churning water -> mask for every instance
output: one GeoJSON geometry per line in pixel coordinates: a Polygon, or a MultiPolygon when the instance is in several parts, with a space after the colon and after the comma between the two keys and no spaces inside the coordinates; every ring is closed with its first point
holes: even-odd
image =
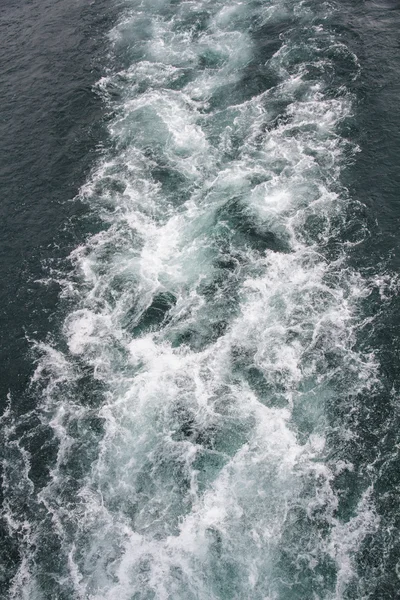
{"type": "Polygon", "coordinates": [[[5,444],[3,483],[5,524],[16,558],[5,596],[11,599],[172,600],[308,600],[394,598],[377,592],[378,570],[366,567],[382,524],[375,497],[373,462],[362,458],[359,407],[380,393],[380,359],[365,340],[374,316],[366,307],[372,294],[380,307],[395,292],[396,282],[383,272],[358,268],[352,255],[369,233],[363,209],[347,189],[342,172],[355,162],[359,148],[351,136],[361,64],[336,25],[339,7],[327,2],[288,0],[194,1],[128,0],[108,36],[110,66],[95,86],[106,108],[107,140],[77,200],[90,208],[89,231],[69,256],[69,266],[49,267],[41,283],[61,285],[60,326],[47,341],[34,342],[36,366],[28,389],[36,404],[28,412],[14,411],[12,393],[1,419],[5,444]]]}

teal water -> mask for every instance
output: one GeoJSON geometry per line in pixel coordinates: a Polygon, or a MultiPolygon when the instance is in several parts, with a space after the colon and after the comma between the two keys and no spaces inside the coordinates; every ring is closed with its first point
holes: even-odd
{"type": "MultiPolygon", "coordinates": [[[[21,396],[10,386],[1,420],[4,445],[2,478],[5,560],[3,570],[5,599],[236,600],[396,599],[398,578],[396,485],[397,457],[395,336],[397,283],[396,234],[383,181],[392,179],[396,164],[379,125],[386,117],[371,83],[377,81],[365,41],[378,30],[381,6],[307,1],[176,2],[131,0],[120,5],[104,40],[104,66],[93,80],[91,100],[101,123],[91,164],[77,162],[81,175],[70,221],[55,253],[56,240],[35,282],[54,296],[43,333],[28,331],[30,378],[21,396]]],[[[392,65],[390,27],[386,25],[386,63],[392,65]]]]}

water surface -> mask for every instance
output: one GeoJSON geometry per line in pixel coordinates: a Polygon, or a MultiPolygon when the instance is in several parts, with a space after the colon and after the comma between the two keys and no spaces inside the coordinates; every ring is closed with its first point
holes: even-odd
{"type": "Polygon", "coordinates": [[[5,71],[3,114],[5,194],[4,277],[6,288],[6,400],[3,411],[4,597],[38,599],[323,599],[395,598],[397,591],[396,503],[397,443],[397,189],[396,6],[388,3],[257,2],[127,2],[111,10],[103,5],[60,2],[50,7],[11,4],[4,9],[5,49],[17,67],[5,71]],[[11,93],[15,82],[20,88],[17,103],[11,93]],[[20,27],[20,44],[13,42],[20,27]]]}

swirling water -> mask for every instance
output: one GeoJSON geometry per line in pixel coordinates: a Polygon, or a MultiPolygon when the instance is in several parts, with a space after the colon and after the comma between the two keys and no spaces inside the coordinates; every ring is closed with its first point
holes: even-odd
{"type": "MultiPolygon", "coordinates": [[[[364,410],[384,395],[380,359],[370,340],[375,314],[396,292],[396,280],[380,265],[367,269],[357,265],[356,254],[370,234],[363,207],[345,182],[360,150],[352,134],[361,69],[359,58],[340,31],[339,6],[329,2],[278,0],[207,1],[128,0],[108,34],[108,64],[94,88],[105,106],[106,140],[75,202],[88,206],[90,227],[65,263],[48,266],[41,284],[60,286],[59,324],[45,340],[33,341],[35,366],[28,389],[36,404],[28,412],[15,411],[11,393],[1,420],[5,443],[3,483],[5,529],[18,548],[7,590],[8,598],[113,600],[306,599],[379,598],[379,567],[368,556],[378,552],[382,523],[373,458],[362,456],[364,410]]],[[[393,586],[384,597],[395,598],[393,586]]]]}

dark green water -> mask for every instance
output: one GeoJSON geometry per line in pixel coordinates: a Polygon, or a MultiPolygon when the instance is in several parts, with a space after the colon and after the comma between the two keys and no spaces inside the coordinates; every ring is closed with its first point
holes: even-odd
{"type": "Polygon", "coordinates": [[[0,10],[1,112],[1,183],[2,455],[1,597],[17,599],[250,599],[398,599],[399,565],[398,453],[399,311],[398,161],[400,110],[398,106],[400,10],[395,2],[197,2],[59,2],[6,2],[0,10]]]}

